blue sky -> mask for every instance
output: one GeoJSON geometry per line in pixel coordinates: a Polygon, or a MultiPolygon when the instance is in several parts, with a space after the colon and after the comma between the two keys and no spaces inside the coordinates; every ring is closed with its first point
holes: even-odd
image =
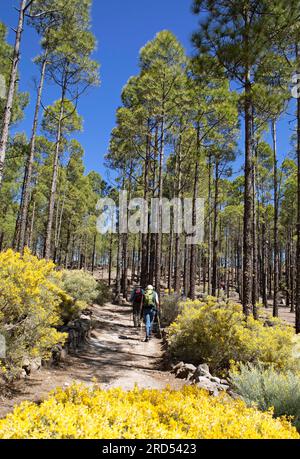
{"type": "MultiPolygon", "coordinates": [[[[148,41],[152,39],[158,31],[165,29],[171,30],[178,38],[189,54],[192,50],[190,40],[192,32],[196,29],[198,19],[191,12],[191,0],[94,0],[92,14],[93,31],[97,38],[98,48],[93,57],[101,64],[101,86],[97,88],[91,88],[82,98],[77,109],[84,119],[84,131],[76,136],[83,146],[85,151],[85,163],[87,170],[93,169],[101,173],[104,178],[108,178],[103,163],[103,159],[108,147],[110,133],[115,123],[115,112],[120,103],[120,95],[122,89],[129,77],[138,72],[138,56],[140,48],[148,41]]],[[[35,98],[35,90],[34,77],[38,75],[32,60],[39,52],[38,37],[31,28],[25,27],[22,44],[22,54],[20,66],[20,89],[31,93],[31,101],[25,112],[25,119],[13,130],[24,131],[30,135],[35,98]]],[[[16,27],[17,21],[17,11],[13,8],[19,4],[19,0],[0,0],[0,19],[9,27],[16,27]]],[[[281,156],[285,156],[290,149],[289,141],[290,131],[288,123],[284,120],[280,122],[278,127],[279,151],[281,156]]],[[[48,105],[59,98],[58,88],[51,84],[44,92],[43,104],[48,105]]],[[[14,39],[14,35],[10,30],[8,38],[11,44],[14,39]]],[[[241,159],[235,164],[235,172],[240,169],[241,159]]],[[[240,144],[242,149],[242,139],[241,135],[240,144]]]]}

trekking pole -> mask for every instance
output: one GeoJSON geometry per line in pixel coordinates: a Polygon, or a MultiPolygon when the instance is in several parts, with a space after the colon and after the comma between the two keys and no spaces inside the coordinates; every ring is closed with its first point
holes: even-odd
{"type": "Polygon", "coordinates": [[[140,307],[139,315],[140,321],[140,338],[142,341],[142,336],[143,322],[143,318],[141,317],[143,305],[143,295],[142,297],[140,307]]]}

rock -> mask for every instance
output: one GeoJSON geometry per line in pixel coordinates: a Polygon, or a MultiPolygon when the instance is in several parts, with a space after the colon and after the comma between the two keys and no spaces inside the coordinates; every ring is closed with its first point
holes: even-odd
{"type": "Polygon", "coordinates": [[[204,363],[205,364],[200,364],[197,368],[197,372],[204,374],[210,374],[209,366],[208,365],[204,363]]]}
{"type": "Polygon", "coordinates": [[[197,376],[197,383],[200,384],[207,385],[211,387],[215,385],[214,384],[208,377],[203,376],[199,376],[198,378],[197,376]]]}
{"type": "Polygon", "coordinates": [[[90,315],[82,314],[80,316],[80,320],[89,321],[91,321],[91,319],[90,315]]]}
{"type": "Polygon", "coordinates": [[[192,377],[193,380],[198,380],[196,379],[200,376],[211,377],[209,370],[209,368],[207,364],[200,364],[196,369],[192,377]]]}
{"type": "Polygon", "coordinates": [[[41,368],[42,364],[42,360],[41,357],[37,357],[30,360],[30,368],[31,372],[33,372],[37,371],[41,368]]]}
{"type": "Polygon", "coordinates": [[[219,378],[212,376],[210,376],[210,380],[218,384],[221,384],[221,380],[219,378]]]}
{"type": "Polygon", "coordinates": [[[19,374],[19,378],[22,379],[23,379],[27,378],[28,374],[25,369],[22,369],[19,374]]]}
{"type": "Polygon", "coordinates": [[[26,358],[23,360],[22,369],[27,373],[25,374],[29,375],[33,372],[37,371],[41,368],[42,364],[42,359],[39,357],[35,357],[37,358],[28,359],[30,358],[26,358]]]}
{"type": "Polygon", "coordinates": [[[193,376],[196,369],[196,368],[194,365],[190,364],[184,364],[184,365],[178,368],[175,373],[176,377],[176,378],[183,379],[189,379],[193,376]]]}
{"type": "Polygon", "coordinates": [[[178,369],[179,370],[183,365],[184,367],[184,361],[183,363],[182,361],[178,363],[172,367],[171,373],[176,373],[178,369]]]}
{"type": "Polygon", "coordinates": [[[210,381],[208,378],[200,377],[198,382],[197,385],[200,389],[204,389],[213,394],[218,391],[217,385],[210,381]]]}
{"type": "Polygon", "coordinates": [[[239,394],[238,394],[231,390],[227,391],[227,394],[232,398],[235,400],[240,399],[240,398],[239,394]]]}
{"type": "Polygon", "coordinates": [[[218,385],[219,390],[223,391],[227,391],[229,389],[229,385],[221,384],[218,385]]]}
{"type": "Polygon", "coordinates": [[[210,395],[215,396],[213,397],[217,397],[219,395],[219,391],[216,389],[212,391],[210,391],[210,395]]]}

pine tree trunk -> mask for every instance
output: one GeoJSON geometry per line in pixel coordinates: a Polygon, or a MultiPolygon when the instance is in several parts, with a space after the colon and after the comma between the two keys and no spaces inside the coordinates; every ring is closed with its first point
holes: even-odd
{"type": "Polygon", "coordinates": [[[262,298],[263,304],[265,308],[268,308],[268,304],[267,285],[268,281],[267,274],[267,251],[266,230],[266,226],[265,222],[263,222],[262,227],[262,278],[261,282],[262,286],[262,298]]]}
{"type": "Polygon", "coordinates": [[[170,295],[172,287],[173,267],[173,254],[174,238],[173,223],[172,225],[169,243],[169,250],[168,257],[169,255],[168,262],[168,292],[170,295]]]}
{"type": "MultiPolygon", "coordinates": [[[[141,285],[144,286],[149,282],[148,267],[149,257],[148,246],[148,242],[149,228],[147,233],[143,232],[141,236],[142,243],[141,252],[141,285]]],[[[149,186],[149,166],[150,156],[151,138],[150,127],[150,123],[148,120],[148,128],[146,140],[146,154],[144,168],[144,202],[148,204],[149,186]]],[[[148,219],[147,223],[149,223],[149,219],[147,214],[146,218],[148,219]]],[[[143,223],[146,225],[146,222],[143,223]]]]}
{"type": "Polygon", "coordinates": [[[120,232],[120,224],[118,220],[118,238],[117,259],[116,273],[115,292],[115,302],[118,303],[120,299],[121,289],[121,278],[122,258],[121,260],[122,252],[122,236],[120,232]]]}
{"type": "Polygon", "coordinates": [[[184,269],[183,273],[184,287],[184,296],[188,297],[189,278],[189,272],[188,268],[189,264],[189,247],[186,243],[186,235],[185,237],[184,256],[184,269]]]}
{"type": "Polygon", "coordinates": [[[46,69],[47,63],[47,58],[45,54],[43,61],[41,72],[40,81],[38,89],[37,98],[34,117],[29,152],[25,169],[21,201],[19,215],[19,230],[16,247],[20,252],[23,252],[25,244],[25,236],[27,220],[27,217],[29,209],[29,201],[33,167],[34,163],[35,149],[36,137],[41,100],[44,83],[46,69]]]}
{"type": "Polygon", "coordinates": [[[278,199],[278,180],[277,157],[277,146],[276,125],[275,121],[272,121],[272,129],[273,145],[274,177],[273,175],[274,183],[274,244],[274,270],[273,303],[273,316],[278,318],[278,304],[279,282],[279,254],[278,231],[278,216],[279,212],[278,199]]]}
{"type": "MultiPolygon", "coordinates": [[[[180,259],[181,247],[180,240],[181,242],[180,236],[180,232],[177,231],[175,234],[175,243],[174,266],[174,289],[175,293],[179,294],[181,287],[181,268],[180,259]]],[[[177,175],[176,192],[176,198],[179,199],[181,198],[182,175],[181,160],[181,140],[180,138],[178,145],[176,153],[176,171],[177,175]]]]}
{"type": "Polygon", "coordinates": [[[33,198],[32,211],[30,224],[28,238],[27,242],[27,246],[32,250],[33,246],[33,233],[35,221],[36,202],[33,198]]]}
{"type": "MultiPolygon", "coordinates": [[[[188,297],[194,300],[196,296],[195,287],[196,289],[196,274],[197,276],[196,267],[196,253],[197,245],[193,243],[190,247],[190,281],[188,297]]],[[[193,227],[196,225],[196,218],[197,220],[196,211],[196,201],[198,193],[198,189],[199,167],[199,163],[197,158],[195,166],[194,178],[193,197],[192,223],[193,227]]],[[[198,137],[199,140],[199,134],[198,137]]]]}
{"type": "Polygon", "coordinates": [[[25,12],[29,5],[26,0],[21,0],[20,3],[18,24],[16,32],[16,36],[13,55],[12,61],[12,65],[5,108],[4,111],[2,125],[2,130],[0,142],[0,189],[2,184],[4,167],[7,146],[9,134],[9,127],[11,122],[12,114],[13,103],[16,86],[18,72],[18,68],[20,57],[20,47],[24,23],[25,12]]]}
{"type": "Polygon", "coordinates": [[[215,296],[217,295],[217,269],[218,243],[217,232],[218,222],[218,218],[219,184],[219,164],[216,159],[215,170],[215,194],[214,198],[213,219],[213,231],[212,238],[213,242],[212,265],[212,295],[215,296]]]}
{"type": "Polygon", "coordinates": [[[51,256],[51,251],[52,231],[54,212],[56,194],[58,174],[59,162],[59,157],[61,141],[62,129],[62,125],[64,113],[64,109],[65,93],[66,90],[65,85],[63,87],[61,101],[60,112],[58,122],[57,134],[56,143],[53,161],[53,167],[51,187],[50,194],[48,210],[48,214],[46,234],[45,240],[44,253],[45,260],[49,260],[51,256]]]}
{"type": "MultiPolygon", "coordinates": [[[[159,204],[158,227],[158,233],[156,239],[156,246],[155,269],[155,285],[158,296],[160,296],[161,282],[161,259],[162,237],[162,209],[163,187],[163,175],[164,153],[164,115],[162,115],[160,134],[159,164],[159,204]]],[[[164,107],[162,107],[162,111],[164,114],[164,107]]]]}
{"type": "Polygon", "coordinates": [[[208,236],[208,294],[211,294],[212,290],[212,214],[212,160],[211,155],[209,155],[208,166],[208,172],[209,176],[208,185],[208,236]]]}
{"type": "Polygon", "coordinates": [[[112,231],[110,235],[109,252],[109,266],[108,279],[108,283],[109,287],[111,286],[112,268],[112,249],[113,239],[113,235],[112,231]]]}
{"type": "MultiPolygon", "coordinates": [[[[252,297],[252,301],[253,315],[255,319],[259,319],[258,318],[257,304],[259,300],[259,296],[258,285],[259,287],[258,278],[258,237],[257,230],[258,226],[257,221],[257,211],[256,188],[256,178],[257,170],[256,165],[257,164],[253,163],[253,187],[252,185],[253,193],[253,252],[253,274],[252,297]]],[[[252,116],[252,122],[253,130],[254,132],[254,127],[253,114],[252,116]]],[[[257,158],[257,152],[256,154],[256,160],[257,158]]]]}
{"type": "MultiPolygon", "coordinates": [[[[295,296],[296,302],[296,333],[299,334],[300,332],[300,99],[298,96],[297,103],[297,164],[298,168],[297,173],[297,235],[296,258],[296,292],[295,296]]],[[[297,58],[298,64],[300,61],[300,51],[297,45],[297,58]]]]}
{"type": "Polygon", "coordinates": [[[96,255],[96,251],[97,235],[97,231],[94,236],[93,244],[92,261],[92,274],[94,274],[95,261],[96,255]]]}
{"type": "Polygon", "coordinates": [[[251,100],[251,94],[250,71],[247,71],[245,77],[245,159],[245,172],[244,207],[244,221],[243,244],[243,310],[245,315],[248,316],[251,314],[252,306],[253,268],[252,263],[253,248],[252,231],[253,214],[252,191],[252,156],[251,141],[252,137],[251,126],[252,117],[251,100]]]}
{"type": "Polygon", "coordinates": [[[286,293],[286,306],[290,308],[291,303],[290,300],[290,270],[291,256],[290,231],[291,233],[290,228],[289,226],[287,232],[286,250],[285,269],[285,273],[286,293]]]}

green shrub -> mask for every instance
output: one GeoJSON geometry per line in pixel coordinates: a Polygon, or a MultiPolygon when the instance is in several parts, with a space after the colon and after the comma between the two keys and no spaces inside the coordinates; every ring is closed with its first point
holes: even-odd
{"type": "Polygon", "coordinates": [[[167,295],[162,298],[161,305],[161,324],[165,327],[170,325],[175,320],[179,313],[180,309],[179,307],[180,295],[179,295],[175,293],[173,294],[167,295]]]}
{"type": "Polygon", "coordinates": [[[82,270],[63,270],[62,272],[61,287],[63,291],[61,295],[60,314],[64,323],[66,323],[78,316],[82,310],[96,301],[99,294],[98,285],[97,281],[93,277],[92,275],[82,270]]]}
{"type": "Polygon", "coordinates": [[[66,323],[79,315],[82,310],[94,303],[101,305],[110,300],[110,290],[106,283],[102,281],[96,281],[92,275],[85,271],[81,270],[64,270],[62,273],[62,281],[61,286],[64,292],[61,296],[61,302],[60,311],[62,319],[66,323]]]}
{"type": "Polygon", "coordinates": [[[96,299],[98,295],[98,291],[97,289],[98,285],[97,282],[92,275],[85,271],[81,270],[72,270],[70,271],[66,270],[62,272],[62,278],[63,288],[65,292],[73,298],[75,302],[80,301],[86,303],[86,305],[92,304],[96,299]]]}
{"type": "Polygon", "coordinates": [[[195,301],[188,301],[181,304],[181,311],[174,323],[169,327],[168,338],[171,353],[176,357],[197,364],[203,362],[208,363],[213,371],[217,372],[229,368],[231,361],[240,362],[262,362],[274,365],[278,368],[292,368],[295,364],[295,360],[292,355],[294,330],[289,326],[284,324],[278,319],[266,326],[263,321],[254,320],[251,316],[246,322],[241,306],[233,303],[223,303],[219,304],[214,297],[208,297],[207,302],[195,301]]]}
{"type": "Polygon", "coordinates": [[[265,411],[273,407],[275,416],[278,417],[285,415],[293,417],[293,423],[300,432],[300,376],[290,371],[283,373],[278,372],[272,367],[265,368],[261,365],[241,364],[238,371],[234,370],[230,372],[230,380],[235,392],[241,395],[246,404],[250,406],[254,403],[260,410],[265,411]]]}
{"type": "Polygon", "coordinates": [[[109,287],[108,284],[103,281],[98,281],[97,284],[97,296],[95,300],[95,303],[102,305],[106,302],[111,301],[111,292],[109,287]]]}

